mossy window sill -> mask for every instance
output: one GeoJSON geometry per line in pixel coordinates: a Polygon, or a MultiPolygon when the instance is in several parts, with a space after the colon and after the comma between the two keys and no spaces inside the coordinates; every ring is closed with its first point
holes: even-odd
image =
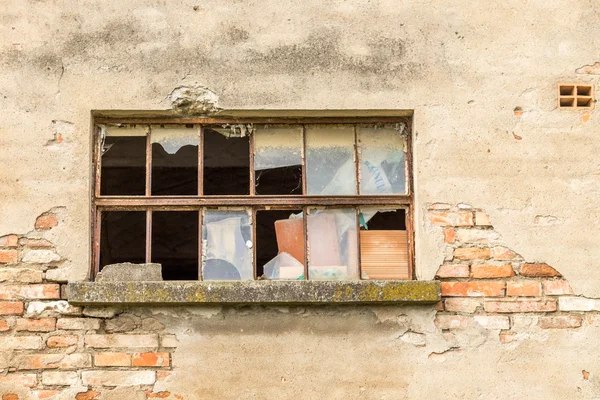
{"type": "Polygon", "coordinates": [[[181,304],[363,304],[408,303],[436,303],[441,298],[439,281],[390,281],[364,280],[362,281],[210,281],[108,282],[80,282],[68,283],[67,294],[69,302],[75,305],[140,304],[172,305],[181,304]]]}

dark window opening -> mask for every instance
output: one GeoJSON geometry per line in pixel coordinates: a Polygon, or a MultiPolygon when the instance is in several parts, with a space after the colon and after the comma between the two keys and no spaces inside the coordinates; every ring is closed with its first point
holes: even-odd
{"type": "Polygon", "coordinates": [[[302,195],[302,165],[294,165],[292,166],[268,169],[255,172],[255,183],[256,187],[255,192],[258,195],[302,195]]]}
{"type": "Polygon", "coordinates": [[[163,280],[198,280],[198,250],[199,246],[198,233],[198,211],[170,211],[160,212],[154,211],[152,215],[152,248],[151,261],[162,265],[163,280]]]}
{"type": "Polygon", "coordinates": [[[198,146],[188,145],[183,146],[175,154],[169,154],[160,143],[152,143],[152,195],[198,195],[198,146]]]}
{"type": "Polygon", "coordinates": [[[228,136],[229,130],[223,129],[216,130],[209,128],[204,128],[204,195],[249,195],[250,180],[249,141],[248,136],[240,137],[228,136]]]}
{"type": "Polygon", "coordinates": [[[138,263],[145,263],[145,258],[146,238],[145,234],[146,230],[146,213],[142,211],[116,211],[112,212],[103,212],[101,224],[100,270],[106,265],[125,262],[138,263]]]}
{"type": "Polygon", "coordinates": [[[101,195],[145,195],[145,182],[146,136],[140,136],[120,137],[110,136],[105,138],[103,149],[101,171],[101,186],[100,191],[101,195]]]}

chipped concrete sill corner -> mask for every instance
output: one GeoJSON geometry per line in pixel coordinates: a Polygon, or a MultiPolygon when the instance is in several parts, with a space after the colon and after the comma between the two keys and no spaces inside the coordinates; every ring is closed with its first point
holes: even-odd
{"type": "Polygon", "coordinates": [[[75,305],[141,304],[169,305],[186,304],[342,304],[435,303],[441,300],[440,281],[365,281],[179,281],[81,282],[68,283],[67,294],[69,302],[75,305]]]}

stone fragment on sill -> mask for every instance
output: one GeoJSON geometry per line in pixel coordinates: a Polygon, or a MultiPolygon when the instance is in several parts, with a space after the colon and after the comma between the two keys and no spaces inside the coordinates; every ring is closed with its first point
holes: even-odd
{"type": "Polygon", "coordinates": [[[71,304],[92,305],[115,304],[160,304],[164,305],[187,304],[345,304],[424,303],[437,303],[441,298],[439,281],[358,280],[354,281],[305,281],[301,280],[283,281],[196,281],[130,282],[74,282],[69,284],[67,290],[68,299],[71,304]]]}
{"type": "Polygon", "coordinates": [[[142,263],[138,264],[126,262],[124,263],[110,264],[103,267],[96,277],[96,282],[124,282],[157,281],[162,281],[162,266],[158,263],[142,263]]]}

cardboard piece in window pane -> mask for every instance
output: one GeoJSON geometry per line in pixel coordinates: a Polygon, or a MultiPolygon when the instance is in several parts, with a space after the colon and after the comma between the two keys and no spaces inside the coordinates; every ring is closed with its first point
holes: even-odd
{"type": "Polygon", "coordinates": [[[362,230],[360,235],[361,273],[363,279],[410,279],[409,274],[408,251],[408,240],[407,231],[403,230],[362,230]]]}

